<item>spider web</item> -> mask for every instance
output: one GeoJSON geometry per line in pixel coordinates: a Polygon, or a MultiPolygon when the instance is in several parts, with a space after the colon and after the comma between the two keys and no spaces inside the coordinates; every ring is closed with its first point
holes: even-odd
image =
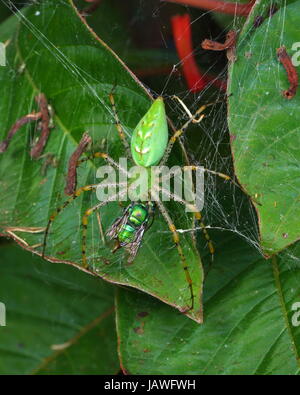
{"type": "MultiPolygon", "coordinates": [[[[234,179],[234,172],[232,156],[230,148],[230,136],[227,123],[227,116],[226,95],[236,94],[230,91],[225,93],[214,87],[216,79],[226,81],[228,64],[224,53],[214,52],[209,54],[199,45],[203,38],[207,38],[224,43],[226,34],[230,30],[240,32],[246,19],[242,17],[223,15],[213,11],[201,11],[197,14],[194,10],[188,7],[184,7],[184,12],[189,15],[193,38],[194,51],[185,58],[181,59],[176,63],[162,85],[162,93],[167,97],[172,119],[176,121],[176,128],[183,124],[187,116],[180,106],[171,99],[175,89],[178,96],[184,101],[189,103],[189,110],[193,113],[203,104],[214,102],[217,103],[205,110],[205,118],[199,125],[192,127],[182,140],[189,153],[191,163],[204,166],[206,169],[218,171],[229,175],[234,179]],[[182,72],[178,77],[177,70],[181,68],[189,56],[194,56],[202,72],[203,78],[210,76],[211,81],[199,92],[194,93],[186,89],[186,80],[182,72]],[[208,17],[210,21],[209,26],[206,25],[208,17]],[[214,22],[219,26],[215,29],[214,22]],[[203,29],[197,29],[196,25],[203,29]],[[178,88],[182,83],[182,89],[178,88]]],[[[206,226],[211,233],[212,240],[216,239],[220,249],[222,249],[222,238],[231,233],[244,240],[261,254],[259,241],[258,218],[254,207],[248,198],[237,185],[229,183],[215,176],[208,173],[206,177],[204,215],[206,226]]],[[[281,1],[282,8],[274,1],[268,2],[269,10],[278,13],[278,17],[282,22],[282,33],[285,28],[285,7],[290,1],[281,1]]],[[[291,268],[299,267],[299,258],[290,250],[285,250],[284,254],[291,268]]],[[[257,64],[263,59],[268,44],[267,41],[261,49],[257,64]]],[[[157,7],[153,15],[158,18],[166,4],[157,7]]],[[[158,22],[162,37],[166,29],[163,22],[158,22]]],[[[260,80],[259,72],[253,69],[253,80],[260,80]]],[[[243,86],[243,79],[241,75],[238,85],[243,86]]],[[[193,229],[182,229],[182,232],[191,232],[193,229]]],[[[265,17],[267,23],[271,23],[271,18],[265,17]]],[[[275,82],[280,92],[279,81],[275,82]]],[[[261,21],[257,20],[257,24],[264,22],[264,18],[261,21]]],[[[169,41],[165,38],[161,40],[165,43],[169,41]]],[[[252,197],[255,202],[255,196],[252,197]]]]}
{"type": "MultiPolygon", "coordinates": [[[[181,69],[182,65],[187,59],[183,58],[178,61],[162,83],[162,90],[154,93],[162,94],[167,98],[172,120],[175,120],[175,129],[179,128],[187,120],[187,115],[180,105],[171,99],[175,92],[187,104],[191,113],[195,112],[201,105],[216,102],[204,111],[205,117],[201,123],[195,126],[193,125],[182,138],[183,144],[187,149],[191,163],[203,166],[207,169],[230,175],[234,180],[234,172],[230,144],[230,137],[227,124],[226,113],[227,109],[225,92],[215,87],[215,81],[226,81],[227,75],[227,64],[225,53],[209,53],[201,48],[200,43],[203,39],[207,38],[224,43],[226,33],[231,30],[239,31],[245,19],[238,16],[227,16],[211,11],[202,11],[198,12],[188,7],[184,7],[184,12],[189,15],[191,27],[193,34],[194,51],[186,57],[193,56],[198,62],[203,78],[210,77],[211,81],[200,91],[194,92],[186,88],[186,80],[183,74],[178,75],[177,71],[181,69]],[[196,27],[197,25],[203,28],[202,30],[196,27]],[[195,39],[195,32],[199,34],[195,39]]],[[[255,210],[248,198],[235,183],[228,182],[207,172],[205,182],[204,221],[213,241],[217,239],[222,249],[222,237],[231,233],[245,240],[256,249],[260,251],[258,236],[257,218],[255,210]]],[[[163,44],[169,41],[163,37],[166,29],[163,21],[158,22],[163,44]]],[[[153,14],[158,20],[166,4],[158,5],[153,14]]],[[[194,231],[192,229],[181,229],[181,233],[194,231]]]]}

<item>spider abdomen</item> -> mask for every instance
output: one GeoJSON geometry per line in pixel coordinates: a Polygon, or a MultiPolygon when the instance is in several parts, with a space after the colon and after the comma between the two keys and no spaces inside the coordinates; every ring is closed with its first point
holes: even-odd
{"type": "Polygon", "coordinates": [[[133,132],[131,140],[131,151],[134,161],[138,166],[147,167],[153,166],[158,164],[162,158],[166,149],[168,140],[168,128],[165,111],[164,102],[162,97],[158,97],[153,103],[148,111],[140,121],[133,132]]]}

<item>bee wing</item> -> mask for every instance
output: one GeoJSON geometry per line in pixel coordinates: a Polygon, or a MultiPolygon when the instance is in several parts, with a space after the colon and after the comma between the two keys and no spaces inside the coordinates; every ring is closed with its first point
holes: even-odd
{"type": "Polygon", "coordinates": [[[144,233],[146,229],[146,225],[143,226],[137,230],[136,235],[136,236],[133,242],[125,246],[126,250],[128,251],[130,255],[128,259],[128,263],[131,263],[134,259],[137,253],[142,241],[144,233]]]}
{"type": "Polygon", "coordinates": [[[129,207],[131,206],[128,206],[120,217],[116,219],[106,233],[107,236],[111,239],[115,239],[117,236],[120,229],[127,221],[129,214],[129,207]]]}

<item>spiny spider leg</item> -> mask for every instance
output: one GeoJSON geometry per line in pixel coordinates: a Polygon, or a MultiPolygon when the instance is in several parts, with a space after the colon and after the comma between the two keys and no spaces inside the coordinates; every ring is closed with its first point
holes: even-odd
{"type": "MultiPolygon", "coordinates": [[[[227,181],[229,181],[238,188],[243,191],[242,188],[234,179],[227,175],[223,173],[207,169],[203,167],[194,165],[189,165],[187,166],[183,166],[182,169],[184,171],[190,171],[188,170],[196,171],[198,170],[203,171],[206,173],[214,174],[215,175],[227,181]]],[[[175,171],[174,174],[176,173],[175,171]]]]}
{"type": "Polygon", "coordinates": [[[232,183],[240,188],[238,184],[229,176],[223,173],[207,169],[203,167],[194,165],[187,165],[177,169],[173,172],[171,172],[162,176],[161,180],[162,182],[166,180],[171,176],[175,176],[183,171],[187,171],[191,170],[194,171],[198,170],[208,173],[216,175],[223,179],[225,179],[227,181],[231,181],[232,183]]]}
{"type": "Polygon", "coordinates": [[[177,201],[182,204],[188,208],[193,212],[195,219],[199,224],[201,228],[205,238],[207,242],[208,248],[210,253],[213,261],[215,250],[214,246],[210,237],[206,229],[206,226],[202,219],[202,215],[200,211],[198,211],[197,207],[194,205],[186,201],[177,195],[170,192],[164,188],[160,186],[159,191],[162,191],[165,195],[169,196],[172,200],[177,201]]]}
{"type": "MultiPolygon", "coordinates": [[[[112,93],[110,93],[109,97],[112,107],[113,113],[115,120],[115,124],[120,138],[123,144],[126,151],[128,157],[132,159],[131,151],[123,129],[117,113],[114,98],[112,93]]],[[[93,158],[100,158],[104,159],[113,166],[119,170],[128,177],[128,172],[116,163],[108,154],[100,152],[96,152],[91,154],[80,160],[78,160],[75,169],[73,178],[74,178],[73,184],[75,183],[76,177],[76,170],[79,165],[84,162],[93,158]]],[[[73,193],[72,189],[67,186],[66,189],[66,194],[71,194],[73,193]]]]}
{"type": "Polygon", "coordinates": [[[191,306],[187,309],[182,312],[185,313],[193,309],[194,307],[194,299],[195,297],[193,292],[193,288],[191,276],[189,271],[188,268],[185,256],[181,246],[180,241],[179,235],[173,222],[167,211],[164,206],[161,200],[156,195],[155,203],[156,203],[159,210],[167,223],[170,230],[172,232],[174,244],[175,244],[180,258],[187,282],[189,287],[191,299],[191,306]]]}
{"type": "Polygon", "coordinates": [[[127,193],[127,188],[124,188],[124,189],[115,194],[112,195],[108,197],[105,201],[101,202],[90,208],[86,210],[82,218],[82,224],[83,228],[82,237],[82,263],[83,267],[87,268],[88,266],[86,254],[86,240],[87,236],[88,218],[93,212],[113,201],[115,201],[122,196],[127,193]]]}
{"type": "MultiPolygon", "coordinates": [[[[181,105],[184,109],[188,115],[191,120],[192,118],[192,123],[198,123],[203,119],[204,115],[202,115],[197,119],[195,119],[193,115],[192,115],[190,111],[184,103],[178,96],[174,95],[172,97],[176,99],[181,105]]],[[[204,110],[209,104],[205,105],[202,105],[198,111],[198,114],[204,111],[204,110]]]]}
{"type": "Polygon", "coordinates": [[[176,131],[170,139],[164,155],[162,159],[160,164],[163,165],[166,163],[172,150],[173,146],[176,141],[187,129],[191,122],[192,123],[200,123],[204,117],[205,115],[201,113],[208,107],[218,102],[209,103],[201,106],[195,113],[193,116],[181,99],[174,95],[173,97],[178,100],[178,101],[184,109],[188,115],[189,119],[181,128],[176,131]]]}
{"type": "Polygon", "coordinates": [[[212,170],[210,170],[200,166],[190,165],[186,166],[183,166],[182,169],[184,171],[192,170],[195,171],[199,170],[202,171],[219,176],[221,178],[225,179],[226,181],[230,181],[235,184],[237,185],[231,178],[231,177],[223,173],[212,170]]]}
{"type": "Polygon", "coordinates": [[[97,218],[98,226],[101,238],[102,243],[105,244],[105,238],[103,229],[102,224],[101,217],[99,213],[97,211],[97,218]]]}
{"type": "MultiPolygon", "coordinates": [[[[203,105],[197,110],[196,114],[200,114],[202,112],[208,107],[209,107],[218,103],[224,103],[224,100],[228,98],[231,95],[227,96],[226,96],[222,99],[217,100],[213,102],[208,103],[203,105]]],[[[181,105],[190,118],[194,118],[194,117],[188,108],[185,104],[178,96],[174,95],[173,94],[172,98],[175,98],[181,105]]],[[[203,118],[201,115],[198,120],[196,119],[191,122],[195,123],[199,123],[203,118]]]]}
{"type": "Polygon", "coordinates": [[[84,158],[79,160],[77,163],[77,167],[82,163],[86,161],[90,160],[94,158],[100,158],[104,159],[110,164],[121,172],[128,177],[129,175],[129,173],[122,167],[116,162],[107,154],[102,152],[96,152],[89,155],[84,158]]]}
{"type": "MultiPolygon", "coordinates": [[[[211,255],[211,259],[213,262],[215,251],[215,249],[206,227],[206,226],[202,219],[202,215],[200,211],[198,211],[196,207],[190,204],[182,199],[176,195],[171,193],[167,190],[161,187],[157,190],[161,191],[172,199],[177,201],[191,208],[196,220],[199,224],[202,230],[204,236],[207,242],[208,248],[211,255]]],[[[188,171],[190,170],[195,171],[199,170],[216,175],[223,179],[227,181],[231,181],[232,183],[240,188],[238,184],[227,175],[223,173],[218,172],[200,167],[198,166],[190,165],[188,166],[184,166],[175,170],[175,171],[165,175],[161,178],[161,182],[163,182],[171,176],[175,176],[183,171],[188,171]]]]}
{"type": "MultiPolygon", "coordinates": [[[[48,221],[47,225],[45,229],[43,244],[42,252],[42,256],[44,259],[47,240],[48,235],[50,227],[52,223],[60,212],[64,209],[78,197],[83,193],[89,191],[90,191],[99,187],[99,184],[91,184],[80,188],[76,190],[70,198],[65,201],[62,205],[57,208],[56,209],[50,217],[48,221]]],[[[101,184],[102,188],[113,186],[117,186],[117,184],[113,183],[108,183],[106,184],[101,184]]]]}
{"type": "Polygon", "coordinates": [[[132,159],[132,157],[130,147],[125,135],[125,133],[123,129],[120,121],[118,116],[115,104],[114,97],[112,93],[110,93],[109,97],[114,115],[115,120],[115,124],[120,138],[123,144],[126,151],[128,157],[132,159]]]}
{"type": "Polygon", "coordinates": [[[172,150],[174,144],[179,137],[187,130],[188,126],[192,123],[198,123],[203,119],[204,115],[205,114],[203,114],[199,116],[201,117],[197,118],[199,114],[203,112],[207,106],[203,104],[196,112],[181,128],[176,131],[170,139],[167,147],[163,157],[160,163],[160,165],[164,165],[167,161],[172,150]]]}

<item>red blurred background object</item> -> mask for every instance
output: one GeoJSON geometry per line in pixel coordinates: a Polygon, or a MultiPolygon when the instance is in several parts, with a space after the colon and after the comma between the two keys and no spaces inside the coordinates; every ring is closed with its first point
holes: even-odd
{"type": "Polygon", "coordinates": [[[219,89],[226,90],[226,83],[223,81],[203,73],[195,61],[192,43],[192,38],[190,17],[187,13],[183,15],[177,15],[172,17],[171,20],[173,35],[178,55],[181,61],[182,70],[188,86],[191,92],[197,92],[202,91],[210,82],[219,89]]]}
{"type": "Polygon", "coordinates": [[[203,9],[210,10],[227,14],[241,16],[247,16],[250,12],[252,8],[255,3],[255,0],[252,0],[245,4],[242,4],[234,2],[234,3],[218,0],[160,0],[163,1],[170,2],[203,9]]]}

